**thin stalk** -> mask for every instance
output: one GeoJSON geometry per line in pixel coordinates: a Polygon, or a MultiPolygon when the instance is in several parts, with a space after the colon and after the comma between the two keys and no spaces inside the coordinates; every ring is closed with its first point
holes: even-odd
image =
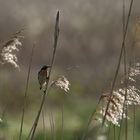
{"type": "Polygon", "coordinates": [[[29,140],[34,127],[34,124],[33,124],[28,135],[27,140],[29,140]]]}
{"type": "MultiPolygon", "coordinates": [[[[131,50],[131,56],[130,60],[129,69],[130,72],[130,68],[132,64],[131,59],[132,58],[133,59],[135,59],[134,53],[134,49],[136,44],[136,36],[138,28],[136,24],[136,26],[134,34],[134,39],[132,43],[131,50]]],[[[133,140],[135,140],[135,134],[136,130],[135,132],[136,124],[136,107],[137,106],[133,105],[133,140]]]]}
{"type": "MultiPolygon", "coordinates": [[[[134,60],[135,59],[134,50],[136,43],[136,37],[138,29],[137,24],[135,30],[134,35],[134,39],[132,43],[131,49],[130,53],[131,51],[131,56],[130,54],[131,58],[130,59],[129,70],[130,72],[130,68],[132,65],[132,60],[134,60]]],[[[135,140],[135,134],[136,130],[135,132],[136,124],[136,107],[137,106],[133,105],[133,129],[132,133],[133,131],[132,137],[133,135],[133,140],[135,140]]],[[[134,62],[134,64],[135,64],[135,63],[134,62]]]]}
{"type": "MultiPolygon", "coordinates": [[[[137,32],[137,28],[136,26],[134,37],[134,39],[131,46],[131,49],[130,54],[131,52],[130,56],[131,56],[129,61],[129,65],[128,74],[129,76],[131,65],[132,67],[132,59],[134,58],[133,54],[134,56],[134,51],[135,41],[136,43],[135,37],[137,32]]],[[[122,139],[121,138],[121,133],[123,122],[123,121],[124,120],[122,119],[120,123],[120,127],[119,131],[118,140],[122,139]]],[[[124,107],[123,109],[122,118],[123,118],[124,110],[124,107]]],[[[134,132],[133,130],[133,134],[134,136],[134,132]]],[[[123,106],[124,106],[124,105],[123,104],[123,106]]]]}
{"type": "MultiPolygon", "coordinates": [[[[122,9],[122,33],[124,37],[125,25],[125,0],[123,0],[122,9]]],[[[121,136],[122,127],[123,121],[124,109],[125,103],[123,103],[123,109],[122,118],[120,123],[120,127],[119,131],[118,140],[120,140],[121,136]]],[[[124,65],[125,65],[126,60],[125,61],[126,57],[125,50],[126,48],[124,44],[124,65]]],[[[126,74],[126,66],[125,66],[124,67],[124,72],[126,76],[126,74]]],[[[125,82],[125,78],[127,77],[125,76],[124,80],[125,82]]]]}
{"type": "Polygon", "coordinates": [[[107,139],[109,140],[110,136],[111,126],[112,124],[110,122],[109,127],[108,134],[107,135],[107,139]]]}
{"type": "MultiPolygon", "coordinates": [[[[125,99],[123,108],[127,109],[125,111],[126,116],[125,121],[125,140],[129,139],[128,138],[128,118],[127,120],[128,116],[128,112],[127,108],[128,110],[127,103],[127,94],[128,80],[127,72],[127,68],[126,64],[127,66],[126,61],[126,46],[124,41],[124,79],[125,93],[125,99]]],[[[125,32],[125,0],[123,0],[123,36],[125,32]]],[[[123,110],[124,112],[124,109],[123,110]]]]}
{"type": "Polygon", "coordinates": [[[129,139],[128,138],[128,112],[127,99],[127,87],[128,83],[127,78],[126,65],[126,61],[125,48],[124,51],[124,64],[125,68],[124,66],[125,76],[125,84],[124,82],[125,86],[125,97],[124,106],[126,110],[125,111],[126,118],[125,119],[125,140],[129,139]]]}
{"type": "Polygon", "coordinates": [[[19,136],[19,140],[21,140],[23,127],[24,118],[25,114],[25,110],[27,101],[27,95],[29,83],[31,68],[32,63],[34,48],[35,48],[35,44],[34,43],[31,51],[31,53],[30,57],[31,55],[30,59],[29,64],[27,77],[25,90],[24,97],[24,101],[22,111],[21,123],[19,136]]]}
{"type": "Polygon", "coordinates": [[[133,2],[135,0],[131,0],[128,14],[125,28],[124,33],[123,39],[121,47],[121,50],[118,62],[115,74],[113,81],[112,86],[110,93],[110,98],[107,105],[104,117],[103,118],[102,125],[103,127],[106,119],[106,116],[108,111],[112,96],[115,85],[119,70],[120,66],[123,53],[125,45],[126,37],[128,29],[128,27],[129,23],[132,10],[133,2]]]}
{"type": "Polygon", "coordinates": [[[135,140],[135,134],[136,122],[136,108],[134,104],[133,107],[133,140],[135,140]]]}
{"type": "Polygon", "coordinates": [[[114,140],[116,140],[116,127],[117,126],[113,125],[113,128],[114,140]]]}
{"type": "Polygon", "coordinates": [[[95,115],[96,111],[96,109],[98,106],[102,98],[101,96],[100,98],[95,108],[95,110],[94,108],[88,120],[87,126],[86,126],[82,136],[81,140],[85,140],[87,135],[88,130],[94,115],[95,115]]]}
{"type": "Polygon", "coordinates": [[[55,132],[54,127],[55,129],[53,116],[52,112],[50,112],[50,117],[49,115],[50,120],[51,132],[52,136],[52,140],[55,140],[55,132]]]}
{"type": "Polygon", "coordinates": [[[45,116],[43,108],[42,110],[42,118],[43,128],[44,136],[44,140],[46,140],[46,133],[45,135],[46,131],[45,122],[45,116]]]}
{"type": "Polygon", "coordinates": [[[8,105],[8,103],[4,108],[1,115],[1,119],[2,121],[5,117],[6,112],[8,105]]]}
{"type": "MultiPolygon", "coordinates": [[[[134,58],[134,49],[136,42],[136,41],[137,27],[137,25],[134,32],[134,38],[132,42],[130,53],[129,66],[128,70],[128,74],[129,76],[131,65],[132,67],[132,61],[134,58]]],[[[123,120],[122,118],[120,125],[119,133],[118,138],[118,140],[122,139],[121,138],[121,133],[123,121],[123,120]]],[[[123,119],[124,109],[123,111],[122,117],[123,119]]],[[[136,131],[133,131],[133,135],[134,137],[134,132],[136,131]]],[[[134,129],[133,128],[133,130],[134,130],[134,129]]]]}
{"type": "Polygon", "coordinates": [[[61,130],[61,140],[65,139],[63,138],[64,132],[64,108],[62,104],[61,115],[62,113],[61,118],[62,118],[61,123],[62,123],[61,130]]]}
{"type": "MultiPolygon", "coordinates": [[[[41,104],[36,117],[34,122],[32,126],[28,136],[27,139],[28,140],[29,140],[29,139],[32,140],[34,136],[34,134],[36,130],[36,128],[38,124],[39,119],[42,109],[43,105],[45,101],[45,98],[49,95],[47,94],[45,96],[45,92],[43,95],[41,104]],[[31,136],[31,139],[30,139],[30,138],[31,136]]],[[[49,89],[48,87],[48,92],[47,93],[49,93],[49,89]]]]}
{"type": "Polygon", "coordinates": [[[54,34],[54,41],[53,52],[51,62],[51,67],[49,72],[48,81],[46,84],[46,91],[44,92],[40,106],[35,120],[33,126],[33,128],[31,136],[31,140],[33,140],[34,136],[38,123],[41,112],[42,109],[45,101],[46,96],[48,96],[49,86],[49,82],[53,66],[55,58],[56,51],[57,45],[59,34],[59,12],[58,10],[56,17],[55,31],[54,34]]]}
{"type": "Polygon", "coordinates": [[[51,139],[53,140],[53,129],[52,124],[51,113],[49,113],[49,117],[50,127],[51,135],[51,139]]]}
{"type": "MultiPolygon", "coordinates": [[[[118,140],[121,140],[121,133],[123,125],[123,119],[122,119],[121,119],[119,131],[118,138],[118,140]]],[[[123,112],[122,114],[122,118],[123,118],[123,112]]]]}

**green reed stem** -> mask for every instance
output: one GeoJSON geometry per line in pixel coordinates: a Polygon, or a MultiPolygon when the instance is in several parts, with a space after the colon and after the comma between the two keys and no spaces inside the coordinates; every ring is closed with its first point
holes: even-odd
{"type": "Polygon", "coordinates": [[[19,136],[19,140],[21,140],[22,137],[23,125],[25,113],[25,111],[27,100],[27,96],[29,83],[31,68],[33,56],[35,45],[34,43],[31,51],[31,56],[30,54],[31,57],[30,58],[28,70],[27,78],[25,90],[24,99],[23,107],[22,112],[21,123],[19,136]]]}
{"type": "Polygon", "coordinates": [[[38,111],[37,115],[33,124],[33,127],[31,135],[31,140],[33,140],[35,132],[36,132],[36,130],[40,116],[42,110],[45,100],[46,96],[48,96],[49,86],[49,82],[51,75],[52,70],[55,58],[56,51],[57,45],[59,34],[59,12],[58,10],[56,17],[55,29],[54,34],[54,41],[53,52],[51,62],[51,67],[49,72],[48,81],[46,86],[46,90],[43,95],[41,103],[38,111]]]}

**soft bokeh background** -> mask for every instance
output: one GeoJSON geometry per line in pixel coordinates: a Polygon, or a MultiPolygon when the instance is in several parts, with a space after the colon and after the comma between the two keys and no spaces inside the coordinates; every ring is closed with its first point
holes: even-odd
{"type": "MultiPolygon", "coordinates": [[[[42,65],[49,64],[52,52],[55,17],[57,10],[60,10],[60,34],[58,46],[52,78],[55,78],[60,75],[65,75],[71,83],[70,92],[67,96],[63,91],[56,89],[52,90],[45,104],[45,120],[47,137],[51,137],[50,130],[49,114],[52,112],[55,124],[55,130],[57,139],[60,139],[61,133],[61,123],[62,107],[64,114],[64,140],[77,139],[82,133],[82,131],[87,122],[88,118],[95,106],[102,92],[110,89],[111,84],[117,63],[121,45],[122,37],[122,0],[61,0],[0,0],[0,38],[1,42],[8,39],[13,33],[22,28],[25,28],[24,34],[25,38],[21,40],[23,45],[18,53],[19,64],[20,66],[20,71],[19,71],[9,64],[5,65],[0,65],[0,104],[1,116],[4,116],[4,122],[1,126],[0,139],[4,140],[17,139],[20,126],[21,114],[26,82],[29,62],[33,42],[36,42],[36,47],[34,51],[33,60],[29,85],[27,106],[25,118],[24,132],[23,133],[26,137],[32,124],[41,100],[42,94],[39,90],[39,87],[37,79],[37,74],[42,65]]],[[[134,29],[140,15],[139,4],[140,6],[140,0],[135,0],[130,24],[128,34],[127,45],[128,49],[132,44],[134,33],[134,29]]],[[[42,119],[40,119],[36,140],[40,140],[43,139],[42,133],[43,133],[42,119]]],[[[139,60],[140,51],[139,47],[139,43],[137,43],[136,52],[137,60],[139,60]]],[[[130,0],[126,0],[126,13],[128,10],[130,0]]],[[[140,130],[140,122],[136,124],[140,130]]]]}

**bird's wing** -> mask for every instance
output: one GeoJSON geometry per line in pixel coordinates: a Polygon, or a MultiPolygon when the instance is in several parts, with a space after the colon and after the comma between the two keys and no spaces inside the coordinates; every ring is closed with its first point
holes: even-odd
{"type": "Polygon", "coordinates": [[[42,80],[41,71],[39,71],[38,74],[38,81],[40,85],[42,84],[42,80]]]}
{"type": "Polygon", "coordinates": [[[43,85],[46,81],[47,75],[45,70],[42,70],[38,72],[38,80],[40,85],[43,85]]]}

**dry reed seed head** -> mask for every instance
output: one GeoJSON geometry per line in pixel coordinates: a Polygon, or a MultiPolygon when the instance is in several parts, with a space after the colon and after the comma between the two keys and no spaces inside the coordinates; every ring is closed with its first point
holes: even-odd
{"type": "Polygon", "coordinates": [[[136,63],[135,66],[130,68],[128,79],[130,82],[136,82],[135,78],[137,78],[135,77],[140,75],[140,63],[136,63]]]}
{"type": "Polygon", "coordinates": [[[140,105],[140,94],[139,96],[140,90],[138,89],[134,86],[129,86],[127,90],[127,102],[126,100],[127,105],[140,105]]]}
{"type": "MultiPolygon", "coordinates": [[[[119,92],[118,91],[114,91],[116,92],[113,92],[113,97],[112,95],[111,99],[108,111],[107,112],[107,116],[106,117],[107,121],[111,122],[115,125],[119,126],[119,120],[123,119],[122,118],[123,108],[124,97],[120,96],[119,92]]],[[[103,113],[103,117],[105,114],[106,108],[104,108],[103,113]]]]}
{"type": "Polygon", "coordinates": [[[20,42],[18,37],[16,37],[18,36],[14,37],[3,44],[1,52],[0,56],[1,54],[1,64],[9,63],[11,64],[16,68],[20,69],[18,62],[17,64],[18,60],[17,55],[16,56],[15,51],[19,51],[19,48],[17,47],[22,46],[22,43],[20,42]]]}
{"type": "Polygon", "coordinates": [[[60,88],[66,92],[70,91],[69,90],[70,83],[65,76],[62,76],[52,82],[51,86],[53,86],[53,85],[60,88]]]}
{"type": "Polygon", "coordinates": [[[132,82],[136,82],[137,81],[133,78],[129,76],[128,79],[128,80],[132,82]]]}
{"type": "Polygon", "coordinates": [[[140,75],[140,63],[136,63],[135,66],[130,68],[129,78],[130,76],[132,79],[132,77],[140,75]]]}
{"type": "Polygon", "coordinates": [[[127,86],[127,90],[126,87],[121,88],[117,90],[114,90],[111,97],[109,93],[107,94],[103,94],[101,100],[101,102],[98,107],[100,109],[96,109],[96,118],[98,117],[99,119],[95,119],[101,121],[105,115],[105,112],[106,114],[106,123],[109,122],[113,123],[114,125],[119,126],[120,120],[123,120],[121,119],[126,118],[126,106],[135,105],[140,105],[140,94],[139,96],[140,90],[133,85],[135,85],[134,82],[136,83],[136,82],[135,78],[140,75],[140,64],[138,63],[136,63],[135,66],[130,68],[130,72],[128,77],[129,79],[127,80],[131,81],[131,83],[129,82],[130,85],[127,86]],[[106,108],[109,101],[110,101],[109,107],[106,113],[106,108]]]}
{"type": "MultiPolygon", "coordinates": [[[[124,105],[125,99],[125,88],[121,88],[118,90],[113,92],[113,94],[111,98],[110,97],[110,95],[108,95],[108,98],[103,98],[104,102],[104,104],[99,104],[100,108],[97,112],[98,118],[99,116],[99,121],[101,121],[102,120],[104,115],[105,115],[106,107],[109,100],[110,99],[110,102],[109,107],[107,111],[106,119],[107,121],[112,123],[117,126],[121,125],[119,124],[121,119],[126,117],[125,111],[122,110],[126,110],[125,103],[124,105]],[[101,115],[98,115],[99,114],[101,115]]],[[[134,87],[136,86],[128,86],[127,91],[127,97],[126,104],[129,105],[140,105],[140,98],[139,93],[140,91],[136,88],[134,87]]]]}

